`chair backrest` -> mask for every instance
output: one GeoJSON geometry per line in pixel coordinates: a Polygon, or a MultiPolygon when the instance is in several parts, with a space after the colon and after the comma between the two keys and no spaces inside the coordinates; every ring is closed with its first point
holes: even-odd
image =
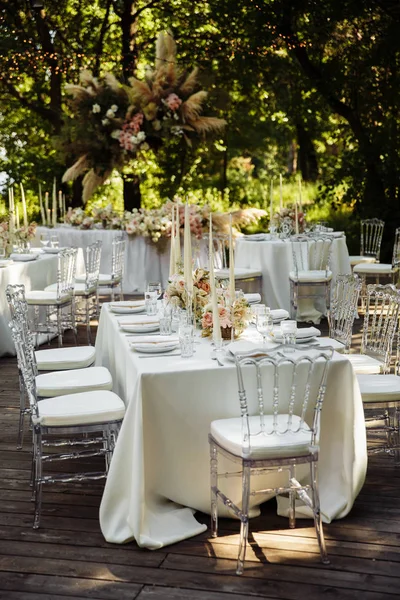
{"type": "Polygon", "coordinates": [[[57,284],[57,297],[59,298],[66,295],[72,295],[74,287],[76,270],[77,254],[77,248],[67,248],[62,250],[58,254],[57,284]]]}
{"type": "Polygon", "coordinates": [[[329,236],[322,235],[313,237],[299,236],[295,236],[291,238],[293,260],[294,270],[297,276],[299,271],[325,271],[325,275],[328,275],[330,263],[333,238],[329,236]]]}
{"type": "MultiPolygon", "coordinates": [[[[229,244],[229,237],[221,235],[213,235],[214,263],[214,269],[224,269],[228,267],[227,258],[227,254],[226,250],[229,244]]],[[[209,234],[204,234],[202,238],[206,249],[206,253],[203,251],[199,256],[199,262],[204,264],[197,264],[201,268],[209,269],[209,234]]],[[[202,251],[199,249],[199,253],[202,251]]]]}
{"type": "Polygon", "coordinates": [[[86,290],[89,290],[93,288],[97,287],[99,278],[101,255],[102,245],[102,241],[97,241],[86,248],[85,259],[85,269],[86,273],[85,286],[86,290]]]}
{"type": "Polygon", "coordinates": [[[283,357],[279,356],[279,349],[285,346],[279,346],[274,354],[247,353],[236,357],[239,399],[242,422],[242,446],[244,455],[250,455],[254,437],[265,436],[282,436],[283,444],[285,435],[289,436],[300,431],[310,433],[310,445],[317,449],[320,415],[325,394],[328,369],[334,349],[322,347],[306,355],[302,354],[291,358],[287,355],[283,357]],[[259,426],[250,430],[249,419],[253,415],[258,416],[259,426]],[[272,421],[269,427],[265,426],[265,415],[272,415],[272,421]],[[254,369],[245,368],[250,364],[254,369]]]}
{"type": "Polygon", "coordinates": [[[382,362],[382,368],[385,373],[389,371],[394,338],[398,327],[399,312],[400,306],[400,291],[395,288],[392,284],[384,285],[374,285],[367,285],[366,312],[364,318],[361,348],[361,352],[372,356],[382,362]]]}
{"type": "Polygon", "coordinates": [[[14,285],[9,284],[6,288],[6,296],[10,310],[11,316],[11,323],[18,327],[23,338],[25,346],[31,353],[32,363],[35,375],[37,375],[38,371],[36,362],[34,340],[29,328],[29,308],[25,298],[25,286],[20,284],[14,285]]]}
{"type": "Polygon", "coordinates": [[[28,333],[29,342],[27,345],[25,334],[21,326],[15,321],[10,322],[11,333],[17,354],[18,367],[23,379],[33,416],[35,417],[39,417],[39,412],[36,388],[36,366],[34,362],[33,341],[32,335],[28,333]]]}
{"type": "Polygon", "coordinates": [[[362,280],[354,274],[337,275],[332,295],[331,304],[328,313],[329,335],[332,338],[344,344],[346,354],[349,350],[351,343],[352,331],[355,317],[357,313],[357,308],[358,300],[362,284],[362,280]]]}
{"type": "Polygon", "coordinates": [[[125,240],[125,236],[117,236],[113,239],[112,246],[112,279],[117,281],[122,279],[123,273],[124,264],[125,240]]]}
{"type": "Polygon", "coordinates": [[[400,268],[400,228],[395,229],[395,237],[393,250],[392,261],[392,266],[395,270],[400,268]]]}
{"type": "Polygon", "coordinates": [[[385,222],[376,218],[372,219],[366,219],[361,221],[360,255],[373,257],[379,263],[381,244],[385,222]]]}

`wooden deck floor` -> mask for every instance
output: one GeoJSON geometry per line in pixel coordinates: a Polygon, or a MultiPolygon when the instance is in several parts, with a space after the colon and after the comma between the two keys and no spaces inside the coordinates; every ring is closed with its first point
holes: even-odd
{"type": "MultiPolygon", "coordinates": [[[[18,411],[17,374],[15,359],[0,359],[0,421],[1,425],[0,502],[0,600],[50,600],[74,599],[131,600],[237,600],[271,598],[294,600],[352,599],[381,600],[400,597],[400,472],[390,459],[376,458],[370,461],[367,481],[350,515],[344,519],[324,527],[332,565],[321,566],[312,521],[299,520],[296,530],[287,530],[287,520],[276,516],[275,501],[265,504],[260,518],[251,521],[251,546],[248,550],[245,573],[241,578],[235,575],[238,535],[238,522],[221,520],[219,538],[213,541],[205,534],[157,551],[141,550],[133,543],[122,546],[105,543],[99,527],[98,512],[102,489],[100,484],[61,485],[45,488],[42,524],[41,530],[32,530],[32,507],[29,483],[30,465],[30,451],[28,434],[23,450],[17,451],[15,446],[18,411]]],[[[69,464],[61,464],[58,470],[70,470],[69,464]]],[[[208,523],[207,515],[197,515],[201,521],[208,523]]]]}

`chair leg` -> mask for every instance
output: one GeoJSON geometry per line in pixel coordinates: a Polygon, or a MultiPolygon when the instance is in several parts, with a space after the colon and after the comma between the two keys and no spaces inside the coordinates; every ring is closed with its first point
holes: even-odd
{"type": "Polygon", "coordinates": [[[25,414],[27,411],[25,405],[26,400],[25,397],[25,390],[24,386],[21,372],[19,372],[19,382],[20,404],[19,423],[18,428],[17,449],[21,449],[23,444],[23,440],[24,418],[25,414]]]}
{"type": "MultiPolygon", "coordinates": [[[[297,493],[295,489],[294,489],[289,492],[289,528],[294,529],[296,526],[295,508],[297,493]]],[[[292,464],[290,467],[289,476],[291,481],[295,476],[295,468],[292,464]]]]}
{"type": "Polygon", "coordinates": [[[242,482],[242,511],[240,533],[239,549],[236,573],[240,576],[243,572],[248,536],[249,520],[248,513],[249,509],[250,489],[250,467],[243,465],[242,482]]]}
{"type": "Polygon", "coordinates": [[[318,485],[318,481],[317,462],[313,460],[310,464],[310,468],[312,492],[313,508],[314,520],[317,538],[319,546],[321,558],[321,562],[324,564],[330,564],[329,558],[328,558],[324,536],[323,531],[322,519],[320,509],[320,505],[318,485]]]}
{"type": "Polygon", "coordinates": [[[210,442],[210,472],[211,494],[211,536],[215,539],[218,535],[218,496],[217,492],[218,480],[218,453],[216,445],[212,442],[210,442]]]}
{"type": "Polygon", "coordinates": [[[35,502],[34,513],[34,521],[33,528],[36,529],[40,526],[42,497],[42,438],[40,429],[40,425],[34,425],[34,452],[35,456],[34,463],[35,467],[34,490],[34,498],[35,502]]]}
{"type": "Polygon", "coordinates": [[[60,306],[57,306],[56,310],[57,312],[57,323],[58,343],[58,347],[62,347],[63,338],[62,335],[63,330],[62,329],[62,319],[61,310],[62,310],[60,306]]]}

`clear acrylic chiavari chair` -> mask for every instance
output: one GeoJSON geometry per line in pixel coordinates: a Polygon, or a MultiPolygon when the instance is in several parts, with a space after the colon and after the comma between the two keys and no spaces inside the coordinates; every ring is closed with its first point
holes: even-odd
{"type": "Polygon", "coordinates": [[[343,345],[343,352],[348,354],[350,350],[354,320],[357,314],[357,310],[358,300],[361,288],[361,280],[357,275],[351,274],[337,275],[333,290],[330,308],[328,311],[329,337],[343,345]]]}
{"type": "Polygon", "coordinates": [[[77,335],[74,311],[74,300],[73,291],[76,268],[77,248],[67,248],[58,253],[57,281],[54,290],[33,290],[25,293],[25,297],[28,305],[34,307],[34,318],[31,326],[31,330],[38,335],[44,333],[49,335],[54,334],[58,336],[58,342],[61,347],[64,331],[71,328],[75,337],[75,342],[77,345],[77,335]],[[45,322],[41,321],[40,310],[44,308],[46,312],[46,317],[45,322]]]}
{"type": "Polygon", "coordinates": [[[108,288],[110,291],[112,303],[115,299],[116,290],[119,290],[118,295],[120,300],[123,300],[123,293],[122,288],[123,282],[124,260],[126,240],[125,235],[117,235],[112,242],[112,248],[111,273],[99,273],[99,287],[104,288],[108,288]]]}
{"type": "Polygon", "coordinates": [[[364,316],[360,354],[349,354],[348,358],[352,363],[356,374],[374,374],[389,373],[394,339],[398,325],[400,305],[400,291],[390,284],[384,286],[371,284],[367,286],[366,311],[364,316]]]}
{"type": "Polygon", "coordinates": [[[293,265],[293,270],[289,274],[291,310],[291,318],[296,319],[299,299],[306,298],[323,299],[325,307],[323,310],[328,311],[330,306],[330,302],[332,273],[330,269],[330,263],[333,239],[331,236],[320,234],[312,237],[300,236],[295,236],[291,238],[293,265]]]}
{"type": "Polygon", "coordinates": [[[33,432],[33,494],[35,503],[33,528],[38,528],[40,524],[42,497],[42,488],[44,484],[61,482],[66,483],[106,478],[118,434],[125,411],[124,403],[115,393],[105,390],[70,394],[38,400],[35,371],[31,353],[26,351],[25,335],[20,326],[15,322],[10,324],[13,338],[17,352],[17,357],[24,385],[29,401],[33,432]],[[105,461],[103,470],[92,472],[66,473],[44,473],[44,466],[57,461],[64,461],[68,459],[85,459],[95,456],[103,456],[105,461]],[[63,450],[57,453],[45,450],[50,448],[63,450]]]}
{"type": "Polygon", "coordinates": [[[384,227],[385,223],[377,218],[367,219],[361,221],[360,251],[360,255],[349,255],[350,263],[352,267],[360,263],[379,263],[381,246],[384,227]]]}
{"type": "Polygon", "coordinates": [[[216,538],[218,533],[218,501],[220,501],[240,519],[240,541],[237,565],[237,575],[243,572],[249,524],[249,501],[257,496],[289,494],[289,527],[295,527],[295,504],[297,496],[312,510],[322,562],[328,563],[321,518],[317,474],[321,412],[325,394],[327,373],[333,352],[332,348],[320,348],[307,355],[302,354],[296,358],[281,357],[278,347],[273,355],[248,353],[236,356],[240,417],[212,421],[209,439],[210,449],[211,505],[211,535],[216,538]],[[241,508],[222,491],[222,480],[232,477],[242,477],[241,508]],[[283,483],[277,487],[251,488],[253,478],[264,473],[286,473],[286,479],[281,474],[279,481],[283,483]],[[218,459],[220,454],[239,467],[238,471],[218,473],[218,459]],[[310,464],[310,483],[302,484],[296,478],[296,466],[310,464]]]}
{"type": "MultiPolygon", "coordinates": [[[[76,323],[81,323],[86,326],[88,343],[91,344],[91,332],[90,325],[91,319],[97,318],[99,314],[98,286],[99,278],[102,242],[97,241],[87,247],[85,251],[85,272],[84,276],[74,283],[73,292],[75,300],[75,319],[76,323]]],[[[46,287],[44,291],[55,291],[57,283],[46,287]]]]}

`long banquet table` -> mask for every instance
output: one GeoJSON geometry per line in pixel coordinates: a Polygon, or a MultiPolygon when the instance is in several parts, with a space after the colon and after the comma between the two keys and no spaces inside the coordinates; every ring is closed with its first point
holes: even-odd
{"type": "MultiPolygon", "coordinates": [[[[262,272],[262,294],[265,303],[273,309],[282,308],[290,311],[290,297],[289,272],[293,270],[293,261],[292,250],[290,241],[280,240],[253,241],[252,239],[243,237],[238,239],[236,243],[235,264],[236,268],[248,268],[257,269],[262,272]]],[[[342,236],[333,239],[330,268],[334,279],[339,274],[351,274],[351,269],[348,251],[346,243],[346,238],[342,236]]],[[[302,320],[313,320],[318,323],[321,315],[316,312],[311,303],[305,303],[303,298],[303,307],[301,308],[302,320]]]]}
{"type": "Polygon", "coordinates": [[[57,277],[57,268],[58,260],[56,255],[45,254],[39,255],[36,260],[25,262],[15,262],[6,267],[0,268],[0,356],[9,355],[15,355],[15,349],[8,324],[11,318],[5,294],[6,287],[10,284],[24,284],[26,291],[37,289],[41,290],[55,281],[57,277]]]}
{"type": "MultiPolygon", "coordinates": [[[[229,362],[222,369],[211,357],[209,340],[198,339],[195,355],[190,359],[165,355],[161,357],[141,358],[129,348],[129,338],[120,331],[118,321],[122,316],[111,314],[107,304],[102,307],[96,343],[96,364],[108,367],[113,376],[114,391],[124,399],[127,409],[111,464],[100,509],[100,524],[105,539],[110,542],[122,543],[135,539],[139,546],[155,549],[198,534],[206,529],[205,525],[198,523],[193,515],[196,510],[210,513],[208,434],[211,420],[239,416],[235,365],[229,362]]],[[[347,515],[364,482],[367,462],[364,417],[359,387],[351,365],[344,355],[335,354],[329,373],[321,426],[320,475],[321,506],[324,520],[328,522],[347,515]]],[[[240,498],[241,488],[240,480],[232,478],[226,481],[233,500],[240,498]]],[[[278,498],[278,513],[286,515],[285,499],[278,498]]],[[[305,508],[305,516],[310,516],[305,508]]]]}

